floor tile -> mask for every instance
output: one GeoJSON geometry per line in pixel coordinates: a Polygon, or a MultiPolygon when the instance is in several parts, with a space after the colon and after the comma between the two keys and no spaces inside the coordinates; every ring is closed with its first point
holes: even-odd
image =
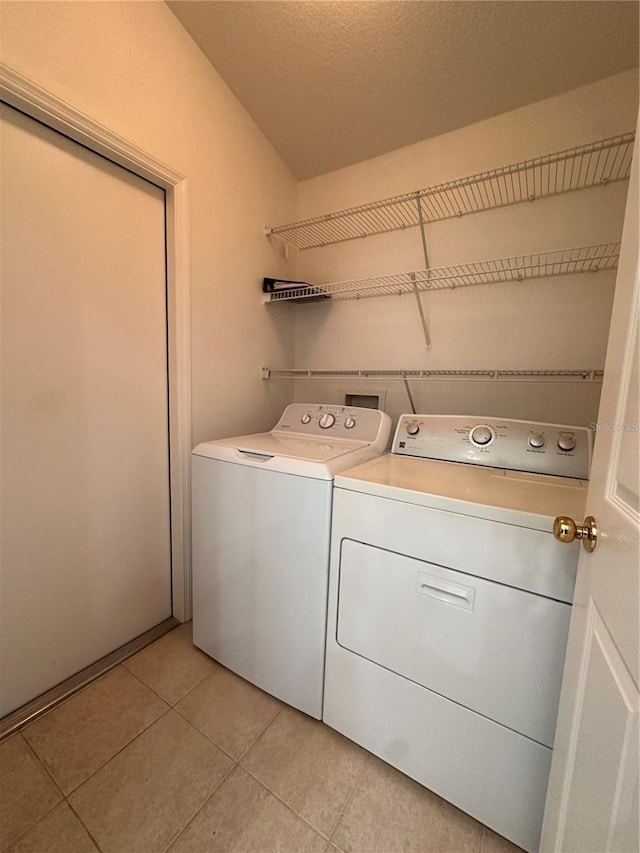
{"type": "Polygon", "coordinates": [[[193,646],[191,623],[185,623],[172,631],[158,641],[127,661],[125,666],[166,701],[172,705],[179,701],[194,687],[215,669],[216,665],[212,659],[193,646]]]}
{"type": "Polygon", "coordinates": [[[234,757],[239,758],[246,750],[282,706],[281,702],[221,666],[217,666],[216,670],[176,705],[176,709],[196,727],[234,757]]]}
{"type": "Polygon", "coordinates": [[[168,709],[168,705],[125,669],[119,667],[78,693],[27,728],[23,733],[65,794],[73,790],[168,709]]]}
{"type": "Polygon", "coordinates": [[[153,853],[164,850],[204,803],[233,765],[232,760],[175,712],[169,711],[88,780],[70,796],[69,801],[104,853],[153,853]]]}
{"type": "Polygon", "coordinates": [[[5,853],[53,853],[99,853],[84,827],[66,803],[62,802],[37,823],[17,842],[8,849],[5,853]]]}
{"type": "Polygon", "coordinates": [[[388,853],[393,850],[409,853],[480,853],[483,826],[473,819],[372,755],[368,761],[332,837],[333,843],[346,853],[388,853]]]}
{"type": "Polygon", "coordinates": [[[242,760],[242,764],[268,787],[321,832],[328,835],[335,824],[366,756],[362,749],[325,725],[285,706],[242,760]]]}
{"type": "Polygon", "coordinates": [[[525,852],[502,836],[497,834],[487,827],[483,827],[484,831],[482,845],[482,853],[523,853],[525,852]]]}
{"type": "Polygon", "coordinates": [[[17,735],[0,744],[0,851],[15,840],[63,798],[27,745],[21,735],[17,735]]]}
{"type": "Polygon", "coordinates": [[[327,841],[241,768],[237,767],[231,775],[220,787],[170,849],[170,853],[273,853],[324,853],[327,841]]]}

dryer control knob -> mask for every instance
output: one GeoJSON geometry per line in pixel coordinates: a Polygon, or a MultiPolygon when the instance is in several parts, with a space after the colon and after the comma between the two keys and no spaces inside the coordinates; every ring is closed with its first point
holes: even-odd
{"type": "Polygon", "coordinates": [[[330,428],[335,422],[335,416],[330,413],[324,413],[320,419],[319,424],[321,428],[326,429],[330,428]]]}
{"type": "Polygon", "coordinates": [[[411,435],[413,436],[418,434],[420,430],[420,425],[418,424],[409,424],[407,427],[407,434],[411,435]]]}
{"type": "Polygon", "coordinates": [[[351,429],[356,426],[356,422],[354,418],[350,416],[349,416],[345,419],[344,423],[344,427],[347,429],[351,429]]]}
{"type": "Polygon", "coordinates": [[[542,448],[546,445],[546,440],[543,433],[539,433],[531,432],[528,438],[528,444],[531,448],[538,449],[542,448]]]}
{"type": "Polygon", "coordinates": [[[302,424],[306,424],[310,423],[311,419],[311,415],[309,413],[305,413],[301,416],[301,420],[302,424]]]}
{"type": "Polygon", "coordinates": [[[560,434],[558,442],[558,448],[563,451],[568,452],[574,450],[576,446],[576,442],[575,435],[570,433],[560,434]]]}
{"type": "Polygon", "coordinates": [[[470,433],[470,438],[471,442],[477,445],[482,446],[488,445],[494,439],[494,433],[492,429],[485,425],[478,425],[473,428],[470,433]]]}

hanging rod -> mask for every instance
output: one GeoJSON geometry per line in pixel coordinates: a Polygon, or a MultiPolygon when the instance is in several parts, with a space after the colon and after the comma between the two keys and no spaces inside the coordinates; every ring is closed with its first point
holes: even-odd
{"type": "Polygon", "coordinates": [[[615,242],[484,261],[348,281],[342,281],[319,285],[301,285],[291,289],[271,292],[263,297],[266,303],[289,301],[323,301],[329,298],[343,300],[392,295],[412,292],[480,285],[578,273],[593,272],[616,268],[620,249],[620,242],[615,242]]]}
{"type": "Polygon", "coordinates": [[[630,173],[635,133],[629,132],[581,146],[505,166],[441,184],[297,222],[265,229],[267,234],[299,249],[307,249],[417,226],[420,222],[416,203],[417,199],[425,223],[437,221],[626,179],[630,173]]]}
{"type": "Polygon", "coordinates": [[[514,382],[539,381],[588,383],[602,383],[603,370],[599,369],[578,370],[574,369],[566,370],[476,369],[456,369],[452,370],[438,369],[352,369],[354,370],[292,368],[288,369],[273,369],[265,367],[262,370],[262,379],[355,379],[366,380],[375,379],[404,380],[408,379],[427,381],[439,380],[494,381],[510,381],[514,382]]]}

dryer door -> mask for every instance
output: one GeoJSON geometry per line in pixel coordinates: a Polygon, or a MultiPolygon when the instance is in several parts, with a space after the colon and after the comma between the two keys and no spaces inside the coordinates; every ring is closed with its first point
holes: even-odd
{"type": "Polygon", "coordinates": [[[552,746],[570,612],[570,605],[345,538],[341,544],[337,642],[348,650],[548,746],[552,746]]]}

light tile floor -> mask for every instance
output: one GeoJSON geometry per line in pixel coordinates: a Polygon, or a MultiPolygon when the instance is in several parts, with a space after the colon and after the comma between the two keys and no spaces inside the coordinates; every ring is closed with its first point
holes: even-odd
{"type": "Polygon", "coordinates": [[[0,852],[12,853],[276,853],[516,853],[516,847],[323,724],[306,717],[232,674],[192,646],[190,625],[182,625],[0,745],[0,852]]]}

